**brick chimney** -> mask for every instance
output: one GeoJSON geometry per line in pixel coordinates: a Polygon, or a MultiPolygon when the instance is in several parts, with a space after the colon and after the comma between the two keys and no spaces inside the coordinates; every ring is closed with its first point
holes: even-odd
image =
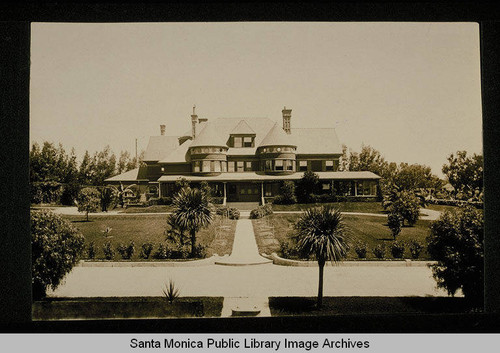
{"type": "Polygon", "coordinates": [[[166,125],[160,125],[160,132],[161,136],[164,136],[165,134],[166,125]]]}
{"type": "Polygon", "coordinates": [[[192,130],[192,134],[193,140],[196,136],[196,126],[198,122],[198,117],[195,112],[195,110],[196,106],[193,106],[193,114],[191,116],[192,130]]]}
{"type": "Polygon", "coordinates": [[[282,111],[283,121],[283,130],[288,134],[292,133],[291,132],[291,114],[292,110],[291,109],[287,109],[286,107],[286,105],[282,111]]]}

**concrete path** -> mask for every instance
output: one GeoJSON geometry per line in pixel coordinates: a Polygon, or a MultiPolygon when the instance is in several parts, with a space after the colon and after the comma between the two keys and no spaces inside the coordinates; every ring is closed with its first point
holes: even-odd
{"type": "Polygon", "coordinates": [[[251,219],[250,221],[248,212],[242,212],[240,215],[241,218],[237,221],[233,246],[232,251],[230,256],[216,261],[215,264],[236,266],[257,265],[269,263],[273,261],[263,257],[259,254],[251,219]]]}

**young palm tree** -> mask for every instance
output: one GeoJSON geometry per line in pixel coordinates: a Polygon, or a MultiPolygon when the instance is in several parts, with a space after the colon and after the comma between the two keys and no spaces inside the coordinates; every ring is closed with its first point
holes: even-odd
{"type": "Polygon", "coordinates": [[[346,256],[348,249],[347,237],[348,233],[342,218],[340,211],[330,206],[321,206],[323,207],[311,208],[305,211],[297,222],[295,226],[298,232],[296,239],[298,248],[302,253],[314,255],[318,263],[319,269],[319,279],[317,303],[318,308],[322,308],[323,290],[323,278],[324,268],[326,261],[332,261],[337,264],[346,256]]]}
{"type": "Polygon", "coordinates": [[[172,203],[173,207],[172,218],[180,229],[185,229],[190,232],[191,246],[191,256],[194,257],[196,249],[196,234],[200,229],[209,225],[213,219],[213,206],[204,192],[198,189],[187,187],[183,187],[174,198],[172,203]]]}

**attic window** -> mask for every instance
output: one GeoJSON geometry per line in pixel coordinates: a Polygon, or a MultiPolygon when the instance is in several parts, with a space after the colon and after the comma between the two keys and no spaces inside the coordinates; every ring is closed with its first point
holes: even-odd
{"type": "Polygon", "coordinates": [[[246,147],[252,147],[253,143],[253,138],[249,136],[248,137],[244,137],[243,140],[243,146],[246,147]]]}
{"type": "Polygon", "coordinates": [[[234,147],[237,148],[241,148],[242,146],[242,137],[234,137],[234,147]]]}

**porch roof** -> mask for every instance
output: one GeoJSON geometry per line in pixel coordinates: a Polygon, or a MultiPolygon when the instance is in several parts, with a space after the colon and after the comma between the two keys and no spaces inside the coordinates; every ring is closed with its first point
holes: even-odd
{"type": "MultiPolygon", "coordinates": [[[[270,175],[254,172],[228,172],[213,176],[185,175],[182,176],[178,175],[163,175],[157,180],[160,182],[173,182],[181,178],[184,178],[189,181],[212,181],[216,182],[231,181],[264,181],[287,180],[298,180],[302,178],[305,172],[298,172],[287,175],[270,175]]],[[[353,171],[351,172],[316,172],[320,180],[376,180],[381,178],[380,176],[368,171],[353,171]]]]}

